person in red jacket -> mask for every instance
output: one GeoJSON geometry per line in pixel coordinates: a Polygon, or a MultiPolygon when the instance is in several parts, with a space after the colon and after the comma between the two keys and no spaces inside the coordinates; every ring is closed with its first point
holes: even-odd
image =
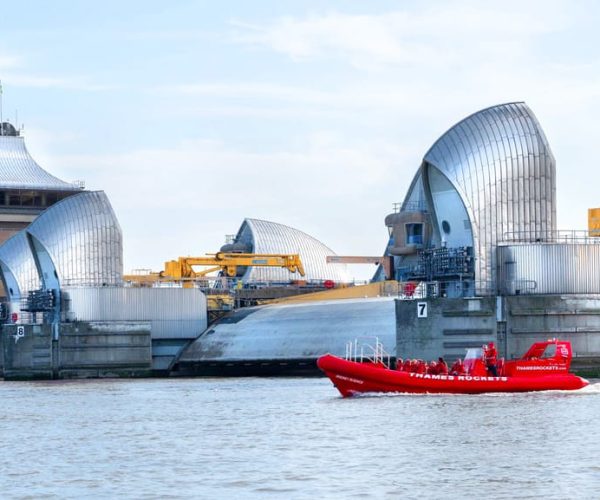
{"type": "Polygon", "coordinates": [[[432,361],[428,364],[427,369],[427,374],[433,375],[438,374],[438,367],[436,362],[434,361],[432,361]]]}
{"type": "Polygon", "coordinates": [[[484,359],[489,375],[496,377],[497,375],[497,351],[494,342],[490,342],[484,349],[484,359]]]}
{"type": "Polygon", "coordinates": [[[443,375],[447,375],[448,373],[448,366],[443,357],[439,357],[438,359],[437,366],[437,373],[443,375]]]}
{"type": "Polygon", "coordinates": [[[461,358],[458,358],[453,364],[450,370],[450,374],[453,375],[464,375],[466,372],[463,362],[461,358]]]}
{"type": "Polygon", "coordinates": [[[417,368],[416,373],[420,374],[424,374],[427,373],[427,365],[424,360],[419,359],[417,362],[417,368]]]}

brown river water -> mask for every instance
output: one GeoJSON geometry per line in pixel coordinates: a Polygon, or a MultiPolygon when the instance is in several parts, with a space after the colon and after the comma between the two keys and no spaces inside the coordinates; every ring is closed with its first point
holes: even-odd
{"type": "Polygon", "coordinates": [[[41,382],[34,383],[0,382],[0,498],[308,498],[315,499],[330,498],[600,498],[600,381],[581,391],[494,395],[374,395],[343,400],[326,378],[232,378],[228,379],[172,379],[41,382]]]}

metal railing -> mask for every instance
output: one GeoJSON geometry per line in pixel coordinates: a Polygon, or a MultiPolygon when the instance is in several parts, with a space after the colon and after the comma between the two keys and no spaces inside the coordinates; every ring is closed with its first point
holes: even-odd
{"type": "Polygon", "coordinates": [[[402,211],[409,212],[427,212],[427,205],[424,201],[420,201],[409,201],[403,202],[393,203],[393,213],[398,213],[402,211]]]}
{"type": "Polygon", "coordinates": [[[388,368],[390,367],[391,355],[385,351],[383,344],[379,341],[378,337],[359,337],[352,341],[347,341],[346,348],[345,360],[363,363],[365,362],[384,365],[388,368]],[[367,343],[366,339],[369,339],[371,343],[367,343]],[[358,341],[363,338],[360,343],[358,341]]]}
{"type": "Polygon", "coordinates": [[[537,281],[533,280],[519,279],[517,280],[504,280],[500,282],[499,287],[499,294],[501,291],[503,295],[519,295],[532,294],[536,293],[538,285],[537,281]]]}
{"type": "MultiPolygon", "coordinates": [[[[204,276],[200,278],[163,281],[158,281],[154,283],[155,286],[174,287],[180,287],[185,283],[192,282],[194,287],[204,290],[216,289],[221,291],[228,290],[269,288],[280,287],[306,289],[306,290],[317,289],[325,289],[329,288],[328,280],[304,280],[282,281],[260,280],[244,280],[237,278],[231,278],[219,276],[204,276]]],[[[349,282],[334,282],[334,288],[344,288],[368,284],[370,280],[356,280],[349,282]]],[[[71,281],[65,285],[72,286],[99,286],[91,283],[71,281]]],[[[137,286],[136,282],[125,282],[125,285],[137,286]]],[[[144,272],[137,272],[131,274],[143,276],[144,272]]]]}
{"type": "Polygon", "coordinates": [[[499,243],[543,243],[582,244],[600,244],[600,236],[594,236],[593,230],[550,230],[546,231],[532,230],[527,231],[515,231],[503,233],[499,243]]]}
{"type": "Polygon", "coordinates": [[[450,297],[459,298],[464,298],[495,295],[497,290],[495,282],[487,280],[477,280],[469,279],[461,280],[455,279],[453,280],[415,281],[399,282],[397,297],[402,300],[416,300],[430,298],[450,297]]]}

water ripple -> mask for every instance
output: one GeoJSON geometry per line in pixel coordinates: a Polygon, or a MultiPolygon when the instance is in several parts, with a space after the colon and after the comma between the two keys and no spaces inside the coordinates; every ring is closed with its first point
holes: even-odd
{"type": "Polygon", "coordinates": [[[487,495],[496,498],[596,498],[600,482],[598,418],[600,411],[600,382],[581,391],[469,396],[379,395],[343,400],[326,379],[197,379],[74,381],[45,383],[0,383],[0,452],[0,490],[3,498],[239,498],[419,498],[487,495]]]}

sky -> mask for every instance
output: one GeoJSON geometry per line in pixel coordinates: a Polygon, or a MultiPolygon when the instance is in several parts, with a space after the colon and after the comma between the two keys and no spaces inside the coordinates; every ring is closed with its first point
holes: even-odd
{"type": "MultiPolygon", "coordinates": [[[[22,124],[29,152],[45,169],[65,181],[84,180],[87,189],[107,192],[123,230],[125,271],[140,268],[162,269],[164,260],[218,251],[228,234],[235,234],[246,216],[287,224],[316,237],[341,255],[380,255],[388,241],[384,218],[404,196],[426,150],[453,124],[479,109],[506,102],[525,101],[535,113],[549,141],[557,163],[558,229],[586,229],[588,208],[600,206],[598,147],[600,136],[600,2],[588,1],[350,1],[112,1],[97,2],[24,0],[0,5],[0,79],[3,83],[3,117],[22,124]]],[[[357,279],[369,278],[375,267],[356,266],[350,269],[357,279]]]]}

